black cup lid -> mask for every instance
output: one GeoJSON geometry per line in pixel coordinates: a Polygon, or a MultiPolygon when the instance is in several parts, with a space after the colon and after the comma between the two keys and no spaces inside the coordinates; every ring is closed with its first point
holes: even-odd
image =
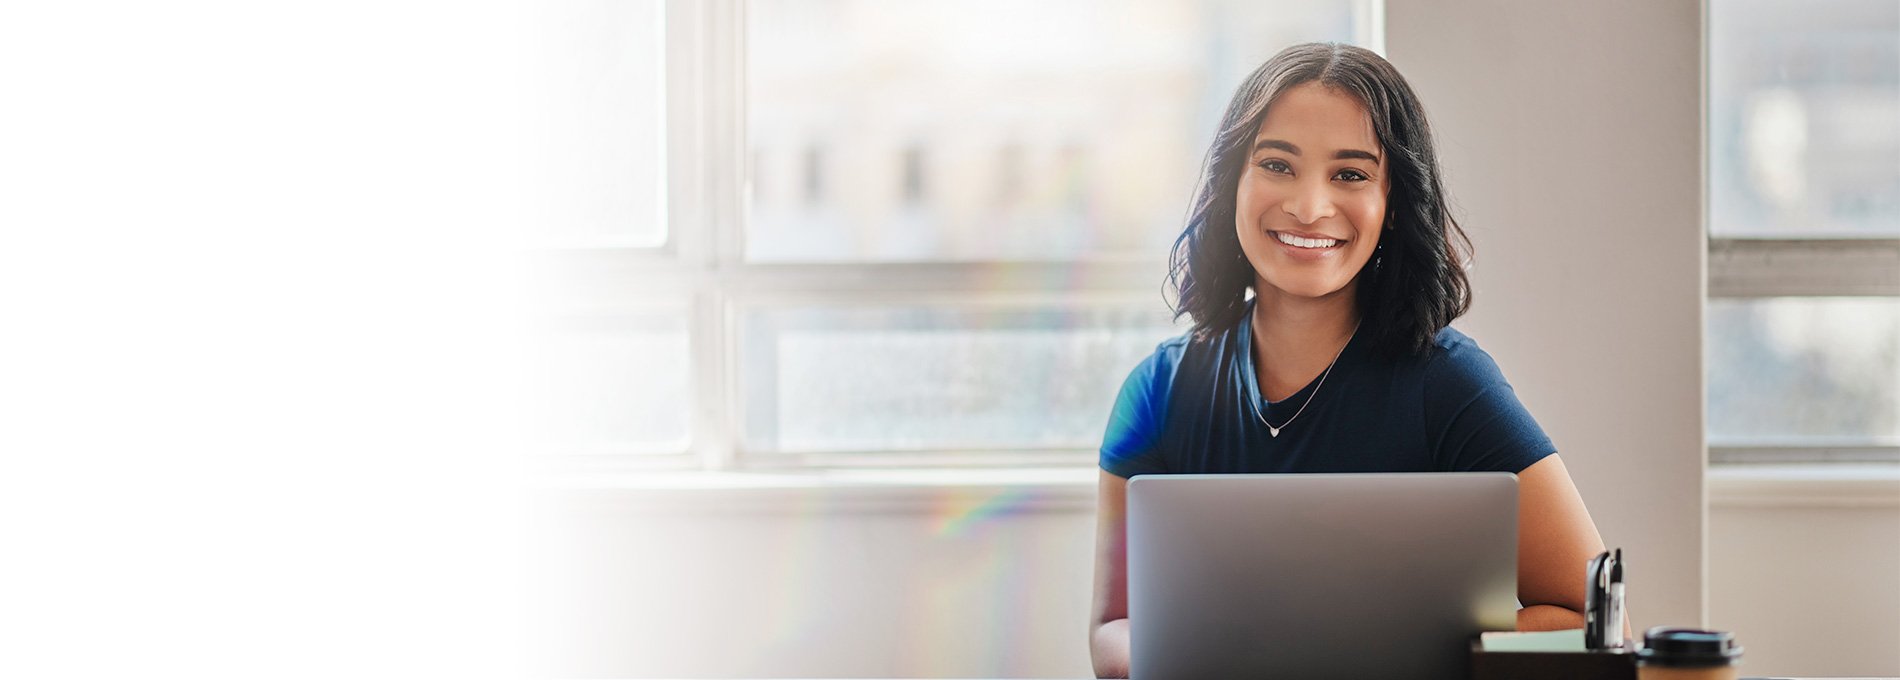
{"type": "Polygon", "coordinates": [[[1645,635],[1645,647],[1638,654],[1642,663],[1659,666],[1724,666],[1733,664],[1742,654],[1742,648],[1736,644],[1730,632],[1672,627],[1656,627],[1648,630],[1645,635]]]}

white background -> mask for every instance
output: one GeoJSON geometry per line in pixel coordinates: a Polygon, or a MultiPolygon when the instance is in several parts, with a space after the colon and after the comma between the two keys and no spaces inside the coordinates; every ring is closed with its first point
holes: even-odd
{"type": "Polygon", "coordinates": [[[512,329],[508,226],[514,188],[513,8],[498,2],[388,3],[7,3],[0,15],[0,359],[0,677],[333,677],[509,675],[516,664],[515,534],[506,458],[512,408],[504,403],[512,329]]]}

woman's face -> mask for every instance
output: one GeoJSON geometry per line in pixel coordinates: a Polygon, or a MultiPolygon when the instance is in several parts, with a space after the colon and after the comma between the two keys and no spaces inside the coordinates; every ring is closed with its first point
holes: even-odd
{"type": "Polygon", "coordinates": [[[1336,294],[1353,295],[1354,278],[1373,255],[1381,235],[1390,183],[1383,166],[1383,155],[1364,107],[1354,98],[1314,81],[1285,90],[1271,105],[1253,141],[1248,162],[1239,179],[1236,206],[1236,227],[1242,251],[1254,269],[1256,295],[1268,296],[1277,293],[1304,298],[1319,298],[1336,294]]]}

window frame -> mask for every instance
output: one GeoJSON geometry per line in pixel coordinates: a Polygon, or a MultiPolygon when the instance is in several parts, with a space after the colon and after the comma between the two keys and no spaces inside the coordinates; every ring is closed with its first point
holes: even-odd
{"type": "MultiPolygon", "coordinates": [[[[1900,238],[1747,238],[1709,236],[1707,300],[1822,297],[1900,297],[1900,238]]],[[[1711,438],[1708,443],[1711,467],[1789,464],[1900,464],[1900,440],[1852,440],[1830,443],[1711,438]]]]}
{"type": "MultiPolygon", "coordinates": [[[[1702,152],[1704,235],[1707,245],[1704,306],[1712,301],[1781,298],[1864,297],[1900,298],[1900,236],[1718,236],[1713,220],[1712,161],[1712,90],[1714,7],[1705,7],[1702,28],[1702,152]]],[[[1900,465],[1900,437],[1789,441],[1754,438],[1720,439],[1705,432],[1709,467],[1733,469],[1782,465],[1900,465]]],[[[1705,312],[1704,341],[1710,331],[1705,312]]]]}
{"type": "Polygon", "coordinates": [[[727,332],[719,316],[719,256],[734,218],[730,206],[739,186],[716,168],[732,166],[731,135],[719,131],[733,126],[734,103],[719,93],[732,89],[734,61],[731,47],[721,44],[718,26],[730,23],[736,0],[662,0],[664,153],[666,185],[666,237],[659,246],[547,247],[529,249],[524,259],[534,305],[556,319],[685,310],[688,345],[688,380],[695,388],[689,398],[686,447],[668,453],[606,454],[545,451],[536,456],[554,470],[597,472],[728,468],[719,459],[718,439],[726,429],[720,403],[729,372],[721,352],[727,332]]]}
{"type": "MultiPolygon", "coordinates": [[[[552,470],[590,474],[656,471],[783,471],[850,468],[980,468],[1089,466],[1097,455],[1093,447],[965,449],[800,453],[749,451],[745,441],[746,403],[739,355],[747,310],[802,305],[942,305],[969,306],[1164,304],[1167,252],[1147,256],[1091,255],[1068,259],[807,263],[746,261],[749,163],[746,109],[746,0],[663,0],[667,177],[667,240],[654,247],[548,247],[531,250],[526,259],[536,303],[554,316],[603,315],[686,308],[692,395],[686,449],[664,454],[545,453],[536,457],[552,470]]],[[[1350,0],[1356,41],[1383,53],[1384,0],[1350,0]]]]}

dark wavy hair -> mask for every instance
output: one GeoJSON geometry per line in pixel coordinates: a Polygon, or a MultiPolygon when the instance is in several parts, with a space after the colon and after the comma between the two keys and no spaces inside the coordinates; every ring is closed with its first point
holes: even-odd
{"type": "Polygon", "coordinates": [[[1191,316],[1196,339],[1203,339],[1240,323],[1247,309],[1245,293],[1255,282],[1255,272],[1241,250],[1235,224],[1237,186],[1258,129],[1276,96],[1295,86],[1314,81],[1357,99],[1367,109],[1375,135],[1383,150],[1390,181],[1381,253],[1357,274],[1356,302],[1362,318],[1360,333],[1369,335],[1376,349],[1386,355],[1424,354],[1432,348],[1437,333],[1470,308],[1471,293],[1464,266],[1471,254],[1470,241],[1448,211],[1429,125],[1414,91],[1388,61],[1364,48],[1332,43],[1307,43],[1286,48],[1263,64],[1242,83],[1228,105],[1208,154],[1186,227],[1174,243],[1168,276],[1175,293],[1174,317],[1191,316]]]}

